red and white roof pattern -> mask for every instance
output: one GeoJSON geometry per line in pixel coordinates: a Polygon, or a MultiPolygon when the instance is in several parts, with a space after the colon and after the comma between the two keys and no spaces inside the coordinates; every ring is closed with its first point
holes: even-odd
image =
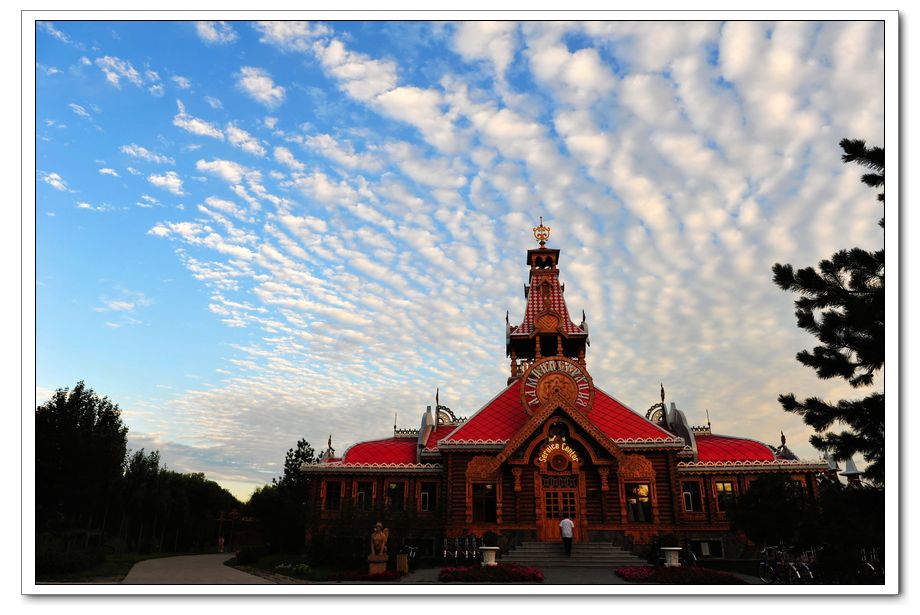
{"type": "Polygon", "coordinates": [[[567,334],[585,334],[584,330],[574,324],[570,319],[558,277],[553,274],[540,278],[533,283],[528,294],[528,300],[523,323],[512,331],[511,336],[528,336],[534,331],[536,318],[548,308],[561,316],[563,331],[567,334]],[[544,280],[549,281],[549,292],[545,299],[539,287],[544,280]]]}
{"type": "Polygon", "coordinates": [[[614,441],[672,440],[675,436],[631,410],[612,397],[595,387],[595,396],[594,403],[587,415],[589,420],[614,441]]]}
{"type": "Polygon", "coordinates": [[[342,459],[342,465],[385,464],[417,464],[417,438],[393,437],[387,439],[357,443],[348,449],[342,459]]]}
{"type": "Polygon", "coordinates": [[[775,457],[773,451],[763,443],[752,440],[712,434],[695,434],[697,449],[697,460],[701,463],[763,462],[775,462],[775,457]]]}
{"type": "MultiPolygon", "coordinates": [[[[442,441],[443,444],[483,444],[504,443],[511,439],[529,419],[530,415],[526,410],[521,399],[520,389],[523,381],[518,379],[475,414],[464,424],[442,441]]],[[[674,436],[626,407],[599,389],[596,389],[594,405],[587,415],[588,419],[614,441],[653,441],[672,440],[674,436]]]]}
{"type": "Polygon", "coordinates": [[[501,393],[479,410],[464,424],[452,432],[442,443],[474,442],[479,443],[502,443],[511,439],[530,417],[523,406],[520,389],[523,381],[519,379],[510,385],[501,393]]]}
{"type": "Polygon", "coordinates": [[[424,451],[436,451],[438,442],[441,439],[445,437],[457,428],[457,425],[443,425],[436,428],[430,435],[425,446],[424,451]]]}

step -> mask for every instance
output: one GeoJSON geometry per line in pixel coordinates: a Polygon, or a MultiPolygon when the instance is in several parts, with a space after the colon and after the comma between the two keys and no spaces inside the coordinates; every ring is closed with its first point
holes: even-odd
{"type": "Polygon", "coordinates": [[[500,558],[503,562],[543,567],[594,567],[613,568],[644,565],[646,562],[632,553],[610,543],[581,543],[573,544],[571,557],[565,556],[562,542],[525,542],[500,558]]]}

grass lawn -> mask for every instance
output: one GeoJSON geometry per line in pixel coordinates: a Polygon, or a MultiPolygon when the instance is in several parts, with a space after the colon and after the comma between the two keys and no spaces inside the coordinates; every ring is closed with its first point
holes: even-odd
{"type": "Polygon", "coordinates": [[[168,557],[202,554],[197,552],[183,552],[181,553],[149,553],[145,554],[135,553],[119,553],[106,555],[105,560],[96,566],[82,571],[66,573],[57,573],[36,578],[40,582],[58,582],[69,583],[80,582],[119,583],[127,574],[133,565],[140,561],[168,557]]]}

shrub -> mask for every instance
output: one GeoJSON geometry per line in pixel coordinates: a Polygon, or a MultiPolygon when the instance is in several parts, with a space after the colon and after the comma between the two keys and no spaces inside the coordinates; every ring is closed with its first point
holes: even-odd
{"type": "Polygon", "coordinates": [[[627,581],[648,583],[693,585],[698,584],[706,585],[723,584],[745,584],[744,581],[733,575],[704,568],[683,566],[679,567],[649,566],[625,567],[615,570],[616,574],[627,581]]]}
{"type": "Polygon", "coordinates": [[[482,542],[483,546],[492,547],[498,547],[499,536],[496,532],[489,530],[484,532],[482,536],[482,542]]]}
{"type": "Polygon", "coordinates": [[[238,551],[236,555],[236,563],[240,565],[253,565],[262,557],[270,553],[270,549],[265,546],[254,546],[252,547],[245,547],[238,551]]]}
{"type": "Polygon", "coordinates": [[[531,582],[541,582],[545,579],[542,572],[539,568],[510,564],[499,564],[495,566],[480,566],[448,567],[441,570],[437,579],[442,582],[492,583],[531,582]]]}

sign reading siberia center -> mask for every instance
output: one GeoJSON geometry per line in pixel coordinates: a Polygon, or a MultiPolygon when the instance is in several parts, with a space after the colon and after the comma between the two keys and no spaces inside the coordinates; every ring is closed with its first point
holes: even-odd
{"type": "Polygon", "coordinates": [[[593,384],[588,373],[574,361],[563,358],[547,358],[536,363],[523,375],[522,394],[522,401],[531,414],[553,395],[557,393],[577,408],[585,412],[589,410],[593,402],[594,394],[593,384]]]}

